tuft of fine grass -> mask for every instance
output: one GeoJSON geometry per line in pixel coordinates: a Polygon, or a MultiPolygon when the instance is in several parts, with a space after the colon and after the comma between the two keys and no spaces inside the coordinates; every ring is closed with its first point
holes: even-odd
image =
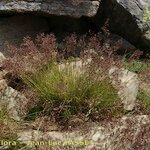
{"type": "MultiPolygon", "coordinates": [[[[87,116],[89,116],[95,113],[96,112],[100,113],[104,113],[104,110],[112,110],[113,107],[118,99],[117,92],[112,86],[108,78],[106,79],[101,80],[95,77],[95,78],[91,76],[88,72],[80,72],[80,73],[71,68],[69,65],[62,69],[61,70],[58,63],[52,63],[40,70],[39,70],[31,75],[24,74],[22,77],[23,80],[30,88],[35,90],[39,98],[43,103],[45,102],[49,105],[48,110],[51,111],[58,110],[59,114],[58,117],[60,117],[64,119],[68,119],[72,117],[70,116],[77,115],[81,113],[82,113],[87,116]]],[[[98,73],[96,76],[100,76],[98,73]]]]}

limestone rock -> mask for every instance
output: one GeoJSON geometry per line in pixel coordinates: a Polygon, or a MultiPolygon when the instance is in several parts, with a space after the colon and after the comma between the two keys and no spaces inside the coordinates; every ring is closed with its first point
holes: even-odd
{"type": "Polygon", "coordinates": [[[118,90],[118,94],[122,101],[124,105],[124,109],[127,110],[132,110],[134,108],[138,92],[139,86],[139,80],[137,74],[129,71],[126,69],[119,69],[116,67],[114,67],[110,69],[109,72],[110,79],[111,79],[114,86],[118,85],[117,86],[118,90]]]}

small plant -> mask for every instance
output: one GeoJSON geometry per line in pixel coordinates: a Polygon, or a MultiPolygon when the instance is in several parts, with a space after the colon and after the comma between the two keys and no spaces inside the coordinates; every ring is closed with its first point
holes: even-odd
{"type": "Polygon", "coordinates": [[[131,53],[125,54],[122,60],[123,60],[122,63],[123,61],[123,66],[130,71],[138,73],[138,74],[144,72],[144,71],[148,71],[150,66],[149,60],[149,56],[147,55],[146,57],[148,58],[142,59],[143,57],[143,51],[137,50],[135,50],[135,51],[131,53]]]}
{"type": "Polygon", "coordinates": [[[144,22],[146,22],[150,21],[150,10],[147,8],[145,11],[143,18],[144,22]]]}
{"type": "Polygon", "coordinates": [[[144,108],[146,111],[147,112],[149,112],[150,114],[150,92],[141,90],[139,93],[138,98],[141,102],[143,104],[144,108]]]}
{"type": "Polygon", "coordinates": [[[149,68],[150,68],[150,64],[145,62],[143,62],[139,60],[134,60],[130,62],[125,62],[125,65],[128,70],[131,71],[138,73],[139,73],[149,68]]]}

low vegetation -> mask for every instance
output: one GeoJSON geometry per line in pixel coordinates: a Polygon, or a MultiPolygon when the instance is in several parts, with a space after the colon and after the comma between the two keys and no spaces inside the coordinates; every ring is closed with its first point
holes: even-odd
{"type": "MultiPolygon", "coordinates": [[[[113,47],[105,47],[102,38],[97,35],[83,36],[78,37],[74,34],[68,37],[58,44],[57,40],[53,34],[48,35],[40,34],[34,41],[29,37],[25,38],[20,46],[18,47],[8,44],[8,48],[10,52],[10,57],[6,59],[3,65],[5,70],[9,71],[9,83],[10,77],[18,83],[12,83],[12,80],[9,84],[24,94],[29,100],[28,105],[27,103],[28,112],[24,119],[25,122],[33,125],[39,119],[46,118],[56,125],[60,124],[62,128],[66,127],[68,129],[72,120],[72,119],[83,120],[80,122],[93,121],[98,121],[106,119],[110,119],[119,117],[130,112],[124,111],[120,100],[118,97],[117,91],[112,84],[108,76],[108,71],[110,67],[116,65],[119,67],[125,66],[128,70],[138,73],[138,74],[142,82],[147,82],[147,77],[149,70],[149,62],[143,61],[139,59],[142,53],[138,50],[129,57],[125,58],[117,54],[117,45],[113,47]]],[[[17,133],[20,129],[21,125],[9,118],[5,110],[0,110],[0,126],[1,130],[0,140],[2,139],[12,140],[17,142],[17,147],[12,145],[11,149],[27,149],[26,145],[22,145],[17,139],[17,133]]],[[[138,98],[144,110],[144,112],[149,113],[150,105],[150,94],[142,89],[139,93],[138,98]]],[[[50,125],[45,121],[41,122],[42,126],[46,127],[50,125]]],[[[39,123],[37,129],[41,129],[39,123]]],[[[45,131],[45,127],[42,131],[45,131]]]]}
{"type": "Polygon", "coordinates": [[[138,98],[142,104],[144,108],[144,110],[147,111],[145,112],[149,114],[150,112],[150,92],[148,91],[140,90],[138,97],[138,98]]]}
{"type": "Polygon", "coordinates": [[[5,140],[3,139],[12,140],[17,139],[17,136],[15,132],[18,126],[17,123],[10,118],[9,118],[7,113],[5,109],[1,109],[0,112],[0,129],[1,127],[0,133],[1,137],[0,135],[0,140],[5,140]]]}
{"type": "Polygon", "coordinates": [[[26,145],[22,144],[19,140],[18,142],[18,137],[17,133],[20,129],[20,124],[16,121],[15,121],[9,117],[8,112],[7,113],[6,109],[1,109],[0,112],[0,147],[1,149],[5,149],[9,147],[10,149],[14,150],[18,150],[18,149],[23,147],[26,145]]]}
{"type": "MultiPolygon", "coordinates": [[[[108,68],[116,63],[114,57],[115,49],[103,49],[101,40],[98,36],[94,35],[90,38],[85,36],[78,38],[75,34],[68,37],[59,45],[57,44],[55,36],[53,34],[47,35],[43,35],[38,36],[35,41],[34,41],[29,38],[25,38],[24,41],[19,48],[15,47],[11,45],[7,45],[11,53],[11,57],[5,63],[5,68],[24,83],[24,87],[29,90],[32,91],[36,98],[36,102],[34,104],[30,109],[28,114],[27,119],[35,118],[37,114],[48,115],[60,122],[65,122],[73,116],[83,116],[90,119],[100,119],[114,116],[118,116],[116,111],[120,111],[121,106],[120,105],[119,100],[116,89],[112,86],[107,75],[108,68]],[[87,64],[87,61],[90,57],[91,62],[87,64]],[[72,63],[76,64],[71,68],[72,63]]],[[[119,62],[117,59],[117,65],[119,62]]]]}
{"type": "MultiPolygon", "coordinates": [[[[65,69],[59,70],[58,64],[53,64],[52,66],[45,70],[41,70],[37,72],[31,76],[24,76],[23,79],[27,85],[35,90],[38,95],[39,99],[44,102],[48,103],[48,112],[52,112],[57,109],[57,117],[63,117],[60,119],[68,119],[75,115],[82,113],[89,116],[92,115],[97,112],[102,114],[108,110],[108,109],[112,110],[113,107],[115,107],[116,102],[118,99],[117,95],[117,91],[112,87],[111,83],[108,82],[110,81],[105,79],[101,80],[96,78],[91,77],[87,72],[82,74],[78,75],[73,70],[68,67],[63,68],[65,69]]],[[[96,76],[100,76],[97,72],[96,76]]]]}
{"type": "Polygon", "coordinates": [[[138,60],[133,60],[135,61],[127,62],[125,60],[125,65],[128,70],[133,72],[140,73],[144,71],[149,69],[150,67],[150,63],[138,60]]]}

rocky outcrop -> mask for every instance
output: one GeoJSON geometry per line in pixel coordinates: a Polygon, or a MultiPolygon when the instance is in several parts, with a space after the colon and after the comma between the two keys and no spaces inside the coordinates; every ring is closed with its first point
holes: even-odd
{"type": "Polygon", "coordinates": [[[87,128],[85,126],[84,129],[79,129],[78,131],[66,132],[60,132],[56,131],[48,132],[44,132],[37,130],[28,129],[20,132],[18,135],[19,139],[18,140],[24,142],[22,143],[26,143],[28,147],[32,147],[33,150],[35,147],[39,147],[40,150],[51,149],[55,150],[64,149],[96,150],[127,150],[131,149],[142,150],[148,150],[150,147],[150,120],[149,116],[145,115],[137,115],[133,116],[123,117],[113,122],[101,123],[92,126],[87,128]]]}
{"type": "Polygon", "coordinates": [[[150,4],[149,0],[106,0],[103,5],[105,14],[109,19],[110,27],[111,31],[116,33],[124,37],[136,45],[138,45],[146,47],[150,47],[150,18],[149,14],[150,10],[150,4]]]}
{"type": "MultiPolygon", "coordinates": [[[[20,14],[28,13],[36,15],[40,15],[50,17],[57,19],[53,16],[59,16],[66,17],[66,16],[74,19],[81,18],[86,15],[87,19],[92,18],[89,22],[85,24],[92,24],[91,29],[95,28],[96,31],[100,29],[103,20],[109,17],[110,29],[112,32],[124,37],[127,40],[136,46],[143,47],[147,49],[150,48],[150,4],[149,0],[91,0],[62,0],[64,1],[56,0],[18,0],[0,0],[0,14],[6,14],[6,15],[15,13],[20,14]]],[[[44,19],[37,22],[35,15],[32,19],[30,18],[27,22],[26,18],[23,22],[25,27],[19,24],[20,20],[14,21],[13,19],[10,23],[6,23],[12,25],[12,21],[14,25],[12,30],[10,30],[13,35],[15,31],[18,34],[17,30],[22,28],[27,31],[28,33],[28,28],[26,30],[26,26],[28,26],[31,21],[33,31],[34,33],[34,28],[37,28],[33,25],[33,21],[39,27],[43,26],[43,32],[46,30],[47,26],[44,19]]],[[[0,33],[3,37],[4,32],[9,31],[9,28],[5,27],[6,31],[3,28],[3,18],[1,23],[0,21],[0,33]]],[[[12,36],[6,35],[6,40],[12,38],[16,36],[12,36]]],[[[62,19],[58,19],[58,24],[64,22],[60,20],[62,19]]],[[[81,28],[80,32],[86,26],[78,26],[81,28]]],[[[71,23],[66,20],[63,21],[71,25],[71,23]]],[[[54,21],[50,21],[49,27],[51,27],[51,22],[54,21]]],[[[52,29],[49,30],[53,33],[52,29]]],[[[27,35],[22,35],[25,36],[27,35]]],[[[5,26],[5,22],[4,25],[5,26]]]]}
{"type": "Polygon", "coordinates": [[[96,14],[99,7],[99,0],[95,1],[87,0],[62,0],[64,1],[56,0],[32,0],[34,1],[26,0],[12,0],[6,1],[5,0],[0,2],[0,12],[3,13],[13,12],[24,13],[26,12],[27,13],[31,12],[43,14],[48,15],[57,15],[57,16],[61,15],[74,17],[78,18],[82,16],[86,16],[90,17],[95,15],[96,14]]]}

